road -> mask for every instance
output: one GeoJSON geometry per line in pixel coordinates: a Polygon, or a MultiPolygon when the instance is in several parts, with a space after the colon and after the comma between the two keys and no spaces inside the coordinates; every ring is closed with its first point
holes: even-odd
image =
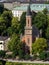
{"type": "Polygon", "coordinates": [[[39,63],[43,64],[41,63],[48,64],[49,64],[49,61],[35,61],[37,60],[33,61],[29,61],[28,59],[28,61],[20,60],[16,60],[8,59],[4,59],[5,61],[12,62],[24,63],[39,63]]]}

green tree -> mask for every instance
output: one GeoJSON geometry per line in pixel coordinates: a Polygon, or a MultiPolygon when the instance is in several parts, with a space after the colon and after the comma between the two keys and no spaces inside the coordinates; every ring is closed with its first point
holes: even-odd
{"type": "Polygon", "coordinates": [[[16,56],[18,53],[18,45],[20,42],[20,40],[19,35],[13,34],[11,37],[11,38],[8,44],[8,49],[14,53],[16,56]]]}
{"type": "Polygon", "coordinates": [[[0,14],[2,14],[4,10],[4,5],[0,3],[0,14]]]}
{"type": "Polygon", "coordinates": [[[20,18],[20,24],[21,32],[25,33],[24,32],[24,28],[26,23],[26,12],[23,12],[20,18]]]}
{"type": "Polygon", "coordinates": [[[13,31],[18,34],[20,33],[20,21],[19,23],[18,18],[14,17],[13,17],[12,21],[12,25],[11,26],[13,31]]]}
{"type": "Polygon", "coordinates": [[[6,24],[4,23],[6,23],[3,17],[0,17],[0,35],[2,35],[6,29],[6,24]]]}
{"type": "Polygon", "coordinates": [[[46,38],[46,34],[44,33],[46,33],[47,23],[47,17],[44,13],[40,12],[39,11],[35,17],[34,21],[34,25],[39,29],[42,29],[42,37],[46,38]]]}
{"type": "Polygon", "coordinates": [[[48,11],[46,7],[43,11],[43,13],[47,15],[48,11]]]}
{"type": "Polygon", "coordinates": [[[46,52],[44,51],[39,54],[39,58],[42,60],[46,60],[47,56],[46,52]]]}
{"type": "Polygon", "coordinates": [[[12,12],[10,11],[4,11],[2,15],[2,16],[4,19],[6,23],[6,27],[7,27],[11,26],[12,14],[12,12]]]}
{"type": "Polygon", "coordinates": [[[49,25],[49,15],[47,15],[47,28],[49,25]]]}
{"type": "Polygon", "coordinates": [[[19,46],[18,48],[19,52],[18,50],[19,57],[24,59],[28,59],[30,55],[29,47],[25,44],[25,42],[21,43],[17,46],[19,46]]]}
{"type": "Polygon", "coordinates": [[[35,15],[34,23],[36,26],[37,27],[39,28],[37,29],[45,28],[46,24],[46,18],[45,14],[44,14],[40,12],[38,12],[36,16],[35,15]]]}
{"type": "Polygon", "coordinates": [[[36,40],[32,45],[32,53],[33,53],[37,54],[38,53],[39,55],[40,52],[44,51],[47,47],[47,43],[46,39],[42,38],[40,38],[36,40]]]}
{"type": "Polygon", "coordinates": [[[49,27],[48,25],[46,32],[46,38],[49,39],[49,27]]]}
{"type": "Polygon", "coordinates": [[[9,36],[13,36],[11,35],[15,32],[12,30],[12,27],[8,27],[7,30],[7,35],[9,36]]]}
{"type": "Polygon", "coordinates": [[[5,57],[5,51],[0,50],[0,56],[1,58],[5,57]]]}
{"type": "Polygon", "coordinates": [[[18,53],[20,58],[24,58],[25,52],[25,45],[27,44],[24,43],[20,43],[18,46],[18,51],[19,49],[18,53]]]}
{"type": "MultiPolygon", "coordinates": [[[[2,35],[7,36],[8,34],[8,32],[7,31],[9,30],[9,26],[10,28],[11,26],[12,14],[12,12],[10,11],[4,11],[0,17],[0,35],[2,35]]],[[[11,30],[12,29],[10,29],[10,30],[11,30]]]]}

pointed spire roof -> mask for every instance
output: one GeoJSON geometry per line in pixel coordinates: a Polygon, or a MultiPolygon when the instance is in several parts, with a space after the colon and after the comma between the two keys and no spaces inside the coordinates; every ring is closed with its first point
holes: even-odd
{"type": "Polygon", "coordinates": [[[29,3],[26,14],[27,16],[32,15],[30,5],[30,1],[29,3]]]}

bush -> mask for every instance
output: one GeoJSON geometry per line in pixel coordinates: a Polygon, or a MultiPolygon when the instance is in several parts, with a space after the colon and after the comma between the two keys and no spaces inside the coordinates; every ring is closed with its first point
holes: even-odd
{"type": "Polygon", "coordinates": [[[0,62],[0,65],[2,65],[2,62],[0,62]]]}
{"type": "Polygon", "coordinates": [[[33,60],[37,59],[38,56],[35,54],[33,56],[33,60]]]}
{"type": "Polygon", "coordinates": [[[47,60],[49,60],[49,52],[47,52],[47,60]]]}
{"type": "Polygon", "coordinates": [[[42,52],[39,54],[39,58],[42,60],[46,60],[47,56],[46,52],[42,52]]]}
{"type": "Polygon", "coordinates": [[[25,55],[25,60],[26,60],[30,59],[30,55],[28,54],[25,55]]]}
{"type": "Polygon", "coordinates": [[[12,55],[10,55],[6,54],[5,58],[12,58],[12,55]]]}
{"type": "Polygon", "coordinates": [[[0,57],[3,58],[5,57],[6,52],[1,50],[0,51],[0,57]]]}
{"type": "Polygon", "coordinates": [[[13,51],[12,56],[13,59],[16,58],[16,53],[14,52],[13,51]]]}

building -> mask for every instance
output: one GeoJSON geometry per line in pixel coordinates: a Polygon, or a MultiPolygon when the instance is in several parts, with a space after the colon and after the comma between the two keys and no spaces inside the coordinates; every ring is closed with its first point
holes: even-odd
{"type": "MultiPolygon", "coordinates": [[[[20,19],[21,16],[23,12],[26,12],[28,7],[28,4],[20,4],[20,5],[13,8],[12,11],[14,17],[18,17],[20,19]]],[[[30,7],[31,7],[31,11],[35,11],[36,12],[41,11],[45,8],[47,8],[49,11],[49,4],[31,4],[30,7]]]]}
{"type": "Polygon", "coordinates": [[[0,37],[0,50],[8,51],[7,50],[7,44],[10,39],[10,38],[6,36],[7,37],[1,36],[0,37]]]}
{"type": "Polygon", "coordinates": [[[26,16],[26,24],[24,32],[24,34],[21,39],[23,43],[24,41],[29,48],[31,54],[32,48],[32,43],[40,37],[41,37],[40,31],[37,29],[38,28],[33,25],[32,24],[32,13],[30,7],[30,6],[29,4],[27,9],[26,16]]]}

